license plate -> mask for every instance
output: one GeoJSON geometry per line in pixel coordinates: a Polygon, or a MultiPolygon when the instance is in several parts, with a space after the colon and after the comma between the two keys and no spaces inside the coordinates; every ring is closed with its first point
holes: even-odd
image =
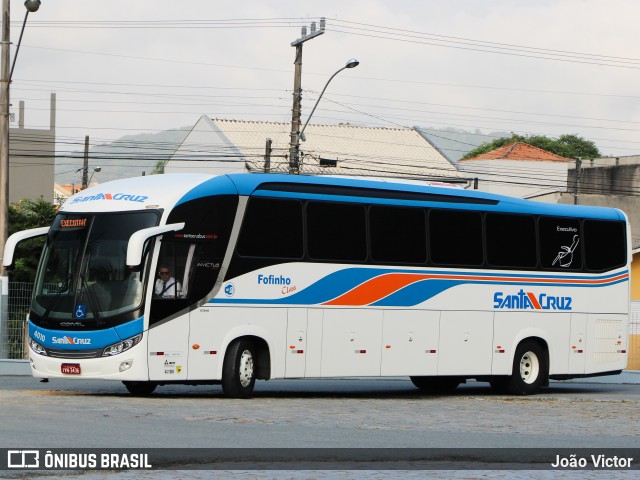
{"type": "Polygon", "coordinates": [[[80,364],[74,364],[64,363],[66,364],[61,364],[61,372],[62,374],[66,374],[79,375],[81,372],[80,364]]]}

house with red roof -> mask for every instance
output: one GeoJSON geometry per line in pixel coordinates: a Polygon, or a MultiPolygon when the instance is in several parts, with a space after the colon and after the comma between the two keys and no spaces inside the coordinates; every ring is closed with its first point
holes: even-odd
{"type": "Polygon", "coordinates": [[[560,156],[537,147],[521,142],[515,142],[472,158],[462,159],[458,162],[459,169],[467,177],[478,178],[478,189],[482,191],[507,195],[523,198],[531,198],[555,192],[567,192],[567,170],[574,165],[574,160],[560,156]]]}

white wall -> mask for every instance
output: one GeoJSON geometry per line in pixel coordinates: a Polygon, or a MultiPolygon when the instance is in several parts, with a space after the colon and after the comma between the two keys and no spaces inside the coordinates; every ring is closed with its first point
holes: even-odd
{"type": "Polygon", "coordinates": [[[546,162],[540,161],[506,160],[499,159],[497,160],[473,160],[461,161],[457,164],[466,177],[479,178],[478,189],[480,191],[524,198],[559,190],[567,190],[567,180],[568,162],[546,162]]]}

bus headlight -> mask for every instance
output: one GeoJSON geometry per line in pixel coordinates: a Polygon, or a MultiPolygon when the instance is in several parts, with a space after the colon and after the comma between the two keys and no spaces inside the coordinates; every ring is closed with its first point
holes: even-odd
{"type": "Polygon", "coordinates": [[[29,344],[31,349],[36,353],[42,355],[47,355],[45,348],[30,337],[29,338],[29,344]]]}
{"type": "Polygon", "coordinates": [[[118,343],[109,346],[104,349],[102,356],[113,356],[121,353],[130,349],[141,341],[143,335],[142,333],[118,343]]]}

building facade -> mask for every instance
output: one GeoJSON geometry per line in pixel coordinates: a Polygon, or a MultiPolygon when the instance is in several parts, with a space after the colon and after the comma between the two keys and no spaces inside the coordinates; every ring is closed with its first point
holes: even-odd
{"type": "Polygon", "coordinates": [[[25,128],[25,115],[24,102],[20,101],[17,128],[10,128],[9,175],[9,199],[11,203],[18,202],[22,199],[37,199],[41,197],[48,201],[52,202],[54,198],[54,175],[56,144],[56,95],[52,92],[50,102],[50,125],[48,130],[42,129],[25,128]]]}

